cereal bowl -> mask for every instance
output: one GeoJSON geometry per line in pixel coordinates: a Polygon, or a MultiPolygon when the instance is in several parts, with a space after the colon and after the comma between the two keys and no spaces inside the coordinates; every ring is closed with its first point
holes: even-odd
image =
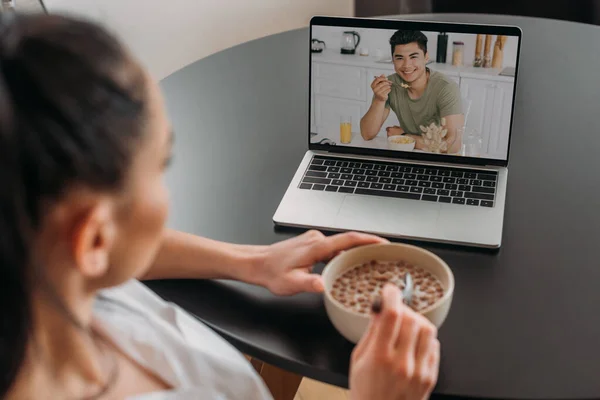
{"type": "MultiPolygon", "coordinates": [[[[334,296],[334,285],[339,289],[340,285],[350,284],[346,277],[349,272],[358,266],[362,266],[362,271],[366,271],[365,264],[381,266],[394,266],[401,269],[403,264],[409,272],[418,271],[418,276],[430,276],[436,279],[430,281],[440,285],[443,291],[432,304],[428,303],[417,310],[437,327],[441,327],[447,316],[451,305],[454,289],[454,279],[451,269],[443,260],[431,252],[415,246],[397,243],[377,244],[358,247],[342,253],[330,261],[325,268],[322,275],[325,288],[324,293],[324,303],[328,317],[340,334],[353,343],[357,343],[364,333],[370,319],[370,312],[362,310],[344,303],[334,296]]],[[[367,287],[366,297],[374,298],[381,287],[376,287],[374,292],[368,287],[376,284],[365,282],[359,284],[367,287]]],[[[384,284],[392,269],[377,278],[379,272],[373,271],[367,275],[380,280],[380,285],[384,284]]],[[[398,276],[393,276],[392,281],[397,280],[398,276]]],[[[357,277],[362,276],[357,273],[357,277]]],[[[431,293],[436,293],[434,289],[431,293]]]]}
{"type": "Polygon", "coordinates": [[[413,151],[416,143],[414,138],[404,135],[394,135],[388,137],[388,145],[389,149],[393,150],[406,151],[413,151]]]}

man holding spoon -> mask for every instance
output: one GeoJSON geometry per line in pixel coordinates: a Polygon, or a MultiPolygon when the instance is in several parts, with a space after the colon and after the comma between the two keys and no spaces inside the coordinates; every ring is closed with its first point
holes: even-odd
{"type": "Polygon", "coordinates": [[[429,57],[427,49],[427,37],[420,31],[399,30],[390,38],[390,42],[395,73],[387,77],[383,75],[375,77],[371,85],[374,94],[371,106],[360,122],[361,135],[366,141],[375,138],[392,110],[397,116],[401,126],[387,127],[387,136],[406,135],[416,140],[415,148],[421,150],[428,149],[422,137],[421,125],[426,127],[433,123],[440,126],[443,118],[447,131],[448,153],[454,153],[459,150],[460,141],[456,140],[457,128],[464,126],[464,118],[459,87],[455,82],[441,73],[427,68],[429,57]]]}

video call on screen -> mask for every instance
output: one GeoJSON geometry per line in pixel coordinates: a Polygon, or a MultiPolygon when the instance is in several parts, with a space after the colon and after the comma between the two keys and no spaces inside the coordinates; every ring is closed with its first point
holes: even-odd
{"type": "Polygon", "coordinates": [[[385,150],[419,152],[503,160],[507,159],[518,48],[518,37],[512,36],[405,30],[396,30],[322,26],[312,26],[311,49],[311,143],[385,150]]]}

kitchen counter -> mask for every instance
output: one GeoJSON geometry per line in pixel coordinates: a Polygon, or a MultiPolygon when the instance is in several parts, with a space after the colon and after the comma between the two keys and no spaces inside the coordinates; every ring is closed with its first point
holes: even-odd
{"type": "MultiPolygon", "coordinates": [[[[367,56],[353,55],[344,55],[333,50],[326,50],[321,53],[311,53],[313,62],[317,62],[346,65],[366,68],[383,69],[383,68],[393,70],[393,66],[391,60],[379,60],[375,57],[371,55],[367,56]]],[[[457,67],[446,63],[438,63],[432,62],[427,65],[433,70],[436,70],[450,76],[465,78],[483,79],[501,82],[513,82],[515,77],[499,75],[503,69],[487,68],[477,68],[470,66],[457,67]]]]}

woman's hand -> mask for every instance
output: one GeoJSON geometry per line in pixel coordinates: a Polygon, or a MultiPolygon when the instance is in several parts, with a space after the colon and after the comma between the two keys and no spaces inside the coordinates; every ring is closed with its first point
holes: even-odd
{"type": "Polygon", "coordinates": [[[365,334],[353,351],[350,370],[350,399],[357,400],[381,399],[406,400],[422,400],[428,398],[435,385],[438,376],[440,345],[437,339],[437,329],[426,318],[404,305],[400,290],[395,286],[389,284],[384,287],[381,313],[373,315],[365,334]]]}
{"type": "Polygon", "coordinates": [[[254,276],[252,282],[268,288],[271,292],[277,295],[291,295],[303,292],[322,292],[324,288],[320,275],[312,273],[313,264],[329,260],[342,251],[358,246],[379,243],[388,243],[388,241],[377,236],[355,232],[350,232],[333,235],[328,237],[315,230],[311,230],[299,236],[264,247],[262,261],[254,270],[254,276]]]}

